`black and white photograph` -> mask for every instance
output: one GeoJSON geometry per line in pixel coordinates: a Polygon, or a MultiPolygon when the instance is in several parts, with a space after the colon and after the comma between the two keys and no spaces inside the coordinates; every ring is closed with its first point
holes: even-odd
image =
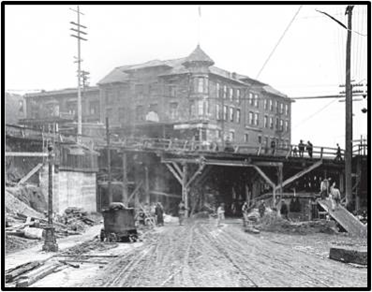
{"type": "Polygon", "coordinates": [[[369,144],[370,117],[369,106],[371,3],[366,1],[332,2],[128,2],[29,2],[3,1],[1,5],[2,49],[2,150],[4,162],[2,174],[2,290],[53,289],[171,289],[299,289],[370,289],[369,219],[371,190],[369,144]]]}

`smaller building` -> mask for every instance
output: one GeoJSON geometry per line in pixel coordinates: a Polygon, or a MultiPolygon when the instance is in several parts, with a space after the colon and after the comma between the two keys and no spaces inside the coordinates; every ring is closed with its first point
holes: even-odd
{"type": "MultiPolygon", "coordinates": [[[[18,123],[42,130],[47,131],[51,128],[59,132],[75,134],[77,130],[77,97],[78,95],[76,87],[72,89],[65,89],[53,91],[42,91],[42,92],[26,94],[24,98],[26,102],[26,119],[21,119],[18,123]]],[[[82,101],[82,121],[86,126],[85,128],[88,134],[91,132],[91,128],[100,121],[100,95],[98,87],[86,87],[81,91],[82,101]]],[[[84,133],[84,126],[83,129],[83,135],[87,133],[84,133]]]]}

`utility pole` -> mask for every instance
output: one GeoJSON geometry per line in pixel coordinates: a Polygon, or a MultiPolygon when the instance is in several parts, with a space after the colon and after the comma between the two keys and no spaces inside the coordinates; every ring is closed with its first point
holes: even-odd
{"type": "Polygon", "coordinates": [[[110,146],[110,142],[109,123],[109,119],[110,118],[106,117],[106,128],[107,146],[107,160],[108,178],[108,193],[109,205],[111,204],[113,200],[112,196],[111,183],[111,163],[110,146]]]}
{"type": "Polygon", "coordinates": [[[346,120],[345,127],[346,125],[345,146],[345,185],[346,203],[347,207],[352,201],[352,137],[352,99],[351,72],[351,41],[352,19],[352,11],[354,6],[350,5],[347,6],[345,14],[349,15],[348,16],[347,38],[346,49],[346,83],[345,81],[346,89],[346,103],[345,110],[346,120]]]}
{"type": "Polygon", "coordinates": [[[53,217],[53,155],[54,157],[53,151],[53,147],[51,143],[48,146],[48,202],[48,224],[46,228],[45,226],[45,241],[43,247],[42,245],[42,249],[43,251],[52,252],[57,252],[58,250],[58,245],[56,241],[55,232],[54,234],[53,217]]]}
{"type": "Polygon", "coordinates": [[[78,139],[82,134],[82,116],[81,95],[81,76],[82,78],[81,69],[81,61],[82,63],[81,54],[81,40],[87,41],[87,39],[82,37],[81,35],[87,35],[87,33],[83,31],[83,29],[87,29],[87,27],[80,24],[80,15],[85,15],[81,12],[78,5],[76,10],[69,8],[73,11],[76,12],[77,16],[77,23],[73,22],[69,22],[75,27],[69,29],[75,32],[76,34],[71,34],[71,36],[77,38],[77,41],[78,55],[75,62],[76,63],[78,64],[78,75],[77,73],[78,81],[78,98],[77,102],[78,120],[78,127],[77,131],[78,139]]]}

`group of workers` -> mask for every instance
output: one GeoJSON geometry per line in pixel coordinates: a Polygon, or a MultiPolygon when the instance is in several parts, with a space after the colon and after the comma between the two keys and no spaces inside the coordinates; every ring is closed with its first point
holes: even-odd
{"type": "Polygon", "coordinates": [[[331,186],[330,184],[330,180],[326,178],[324,178],[320,186],[320,199],[325,200],[330,200],[331,202],[331,207],[332,211],[333,211],[339,207],[341,200],[341,195],[339,190],[336,186],[336,184],[334,181],[331,186]]]}
{"type": "Polygon", "coordinates": [[[151,225],[164,226],[164,209],[160,201],[155,204],[154,202],[150,207],[146,202],[144,208],[140,209],[139,213],[138,214],[138,218],[139,224],[144,225],[151,225]]]}

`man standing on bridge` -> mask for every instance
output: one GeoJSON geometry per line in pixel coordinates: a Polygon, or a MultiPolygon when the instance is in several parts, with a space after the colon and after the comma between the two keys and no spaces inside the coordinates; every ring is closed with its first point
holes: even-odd
{"type": "Polygon", "coordinates": [[[299,154],[300,157],[303,157],[304,152],[305,148],[305,143],[304,145],[303,140],[300,140],[300,142],[298,146],[299,154]]]}
{"type": "Polygon", "coordinates": [[[309,140],[307,143],[307,150],[310,158],[312,158],[313,152],[313,145],[309,140]]]}
{"type": "Polygon", "coordinates": [[[217,227],[219,227],[222,219],[223,221],[225,217],[224,216],[225,211],[224,208],[224,203],[221,203],[217,210],[217,227]]]}

